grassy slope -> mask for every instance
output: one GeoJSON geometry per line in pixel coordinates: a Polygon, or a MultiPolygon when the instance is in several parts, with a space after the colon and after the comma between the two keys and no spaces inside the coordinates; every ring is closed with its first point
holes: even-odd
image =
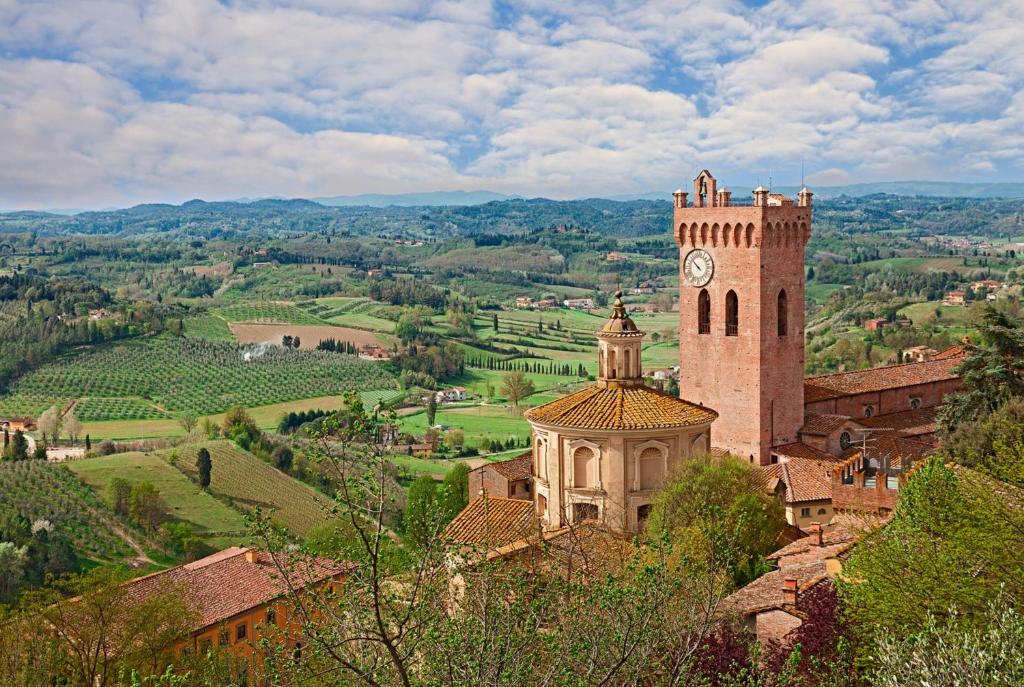
{"type": "MultiPolygon", "coordinates": [[[[184,436],[184,431],[176,419],[166,418],[149,420],[121,420],[90,422],[83,423],[83,434],[89,433],[94,441],[107,438],[118,440],[164,437],[175,437],[184,436]]],[[[283,414],[319,409],[326,410],[336,410],[342,408],[344,403],[344,396],[325,396],[253,407],[246,410],[262,430],[275,430],[283,414]]],[[[365,391],[359,393],[365,405],[372,407],[378,398],[393,399],[401,393],[396,391],[365,391]]],[[[206,416],[217,425],[223,421],[224,413],[206,416]]]]}
{"type": "Polygon", "coordinates": [[[176,519],[189,522],[203,539],[216,546],[227,546],[245,541],[245,524],[241,514],[202,490],[179,470],[172,466],[168,460],[169,454],[145,453],[133,452],[93,458],[68,463],[68,467],[100,494],[104,493],[111,480],[117,477],[134,482],[149,481],[158,489],[176,519]]]}
{"type": "MultiPolygon", "coordinates": [[[[241,510],[249,511],[258,507],[275,522],[284,526],[297,536],[304,536],[309,529],[326,521],[328,517],[323,509],[331,503],[328,498],[225,440],[204,443],[212,455],[211,492],[227,499],[241,510]]],[[[192,477],[196,476],[195,455],[200,445],[178,448],[176,467],[192,477]]]]}
{"type": "Polygon", "coordinates": [[[130,556],[132,551],[108,524],[117,521],[104,502],[78,480],[76,476],[62,466],[39,461],[0,463],[0,517],[22,515],[32,521],[44,519],[51,523],[51,531],[66,536],[72,543],[78,554],[95,560],[106,561],[120,560],[130,556]]]}

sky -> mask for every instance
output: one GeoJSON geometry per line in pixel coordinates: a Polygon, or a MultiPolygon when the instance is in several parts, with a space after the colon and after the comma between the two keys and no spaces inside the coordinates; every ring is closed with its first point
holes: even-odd
{"type": "Polygon", "coordinates": [[[563,198],[673,190],[707,167],[726,186],[799,183],[802,164],[809,186],[897,180],[1024,181],[1024,0],[836,0],[752,2],[661,0],[645,2],[590,1],[246,0],[0,0],[0,208],[111,207],[138,203],[268,196],[298,197],[481,189],[532,196],[563,198]]]}

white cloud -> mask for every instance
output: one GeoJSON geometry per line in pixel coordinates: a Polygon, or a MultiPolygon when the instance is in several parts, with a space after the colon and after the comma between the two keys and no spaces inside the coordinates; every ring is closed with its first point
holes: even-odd
{"type": "Polygon", "coordinates": [[[6,205],[101,205],[143,200],[403,191],[464,187],[566,196],[673,188],[699,163],[738,185],[765,176],[768,168],[795,176],[803,158],[813,179],[952,178],[965,174],[1022,178],[1024,132],[1024,5],[993,0],[964,4],[950,0],[776,0],[758,9],[733,0],[711,3],[700,0],[521,2],[497,7],[486,0],[279,0],[176,0],[0,1],[0,140],[6,163],[0,171],[0,200],[6,205]]]}

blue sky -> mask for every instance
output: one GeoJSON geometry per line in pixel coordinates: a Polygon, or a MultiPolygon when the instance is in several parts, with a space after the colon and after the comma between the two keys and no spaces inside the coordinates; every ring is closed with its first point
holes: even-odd
{"type": "Polygon", "coordinates": [[[515,194],[575,197],[669,190],[684,184],[698,167],[708,167],[726,184],[741,188],[773,177],[776,183],[798,183],[802,159],[811,185],[894,180],[1023,181],[1024,170],[1024,1],[987,2],[782,0],[764,3],[664,0],[646,2],[341,0],[155,0],[141,3],[127,0],[0,0],[0,207],[100,207],[153,201],[485,189],[515,194]]]}

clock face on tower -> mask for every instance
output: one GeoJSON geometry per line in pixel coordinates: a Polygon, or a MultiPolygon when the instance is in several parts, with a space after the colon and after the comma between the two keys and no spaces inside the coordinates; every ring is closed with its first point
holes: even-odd
{"type": "Polygon", "coordinates": [[[697,287],[702,287],[709,283],[712,278],[714,270],[714,264],[711,256],[706,250],[700,249],[693,249],[685,256],[684,263],[684,273],[686,281],[690,286],[697,287]]]}

